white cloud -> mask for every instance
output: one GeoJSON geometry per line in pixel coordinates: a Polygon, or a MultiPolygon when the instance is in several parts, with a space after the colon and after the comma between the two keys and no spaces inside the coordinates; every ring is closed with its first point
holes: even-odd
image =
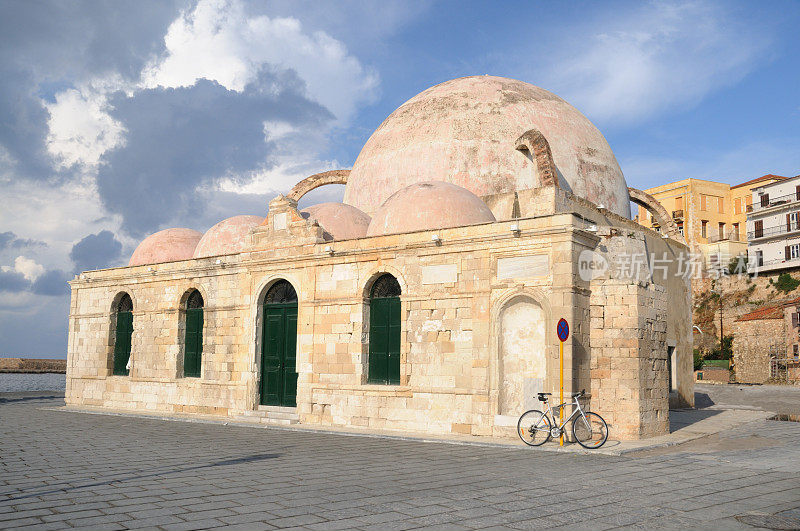
{"type": "Polygon", "coordinates": [[[96,167],[102,155],[108,150],[121,144],[124,140],[124,127],[107,113],[108,109],[105,94],[88,87],[82,90],[70,89],[57,94],[54,102],[46,105],[50,115],[48,122],[49,132],[47,139],[48,150],[62,167],[68,167],[77,164],[90,167],[96,167]]]}
{"type": "Polygon", "coordinates": [[[769,173],[788,176],[800,175],[800,152],[797,148],[800,143],[800,138],[786,138],[782,139],[765,139],[713,151],[707,149],[698,153],[684,152],[674,158],[659,156],[640,155],[621,158],[620,163],[629,185],[636,188],[644,189],[668,182],[691,177],[735,184],[769,173]]]}
{"type": "Polygon", "coordinates": [[[569,28],[562,40],[555,45],[555,53],[545,70],[544,78],[548,85],[594,119],[614,123],[630,123],[637,122],[671,108],[694,105],[715,90],[734,84],[753,70],[763,58],[768,41],[763,32],[733,19],[726,4],[683,2],[676,3],[652,2],[641,6],[628,13],[615,12],[601,21],[593,20],[591,26],[569,28]]]}
{"type": "Polygon", "coordinates": [[[45,269],[44,267],[33,260],[19,255],[15,260],[14,266],[14,270],[24,276],[27,280],[32,282],[36,280],[40,275],[44,273],[45,269]]]}
{"type": "Polygon", "coordinates": [[[201,0],[193,10],[180,17],[171,25],[165,38],[166,54],[152,62],[143,70],[142,81],[146,87],[163,86],[167,87],[190,86],[198,79],[203,78],[216,81],[230,90],[241,91],[247,83],[255,78],[260,68],[293,69],[306,84],[309,96],[328,108],[340,123],[348,121],[359,103],[371,100],[378,83],[377,75],[364,68],[356,58],[350,55],[343,44],[324,32],[305,33],[300,22],[294,17],[271,18],[264,15],[249,18],[240,0],[201,0]]]}

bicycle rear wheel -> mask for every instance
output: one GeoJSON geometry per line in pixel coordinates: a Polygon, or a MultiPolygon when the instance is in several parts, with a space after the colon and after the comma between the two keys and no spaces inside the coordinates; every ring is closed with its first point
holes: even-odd
{"type": "Polygon", "coordinates": [[[539,446],[550,440],[550,434],[551,424],[547,416],[542,412],[538,410],[531,410],[522,414],[518,421],[517,433],[524,443],[530,446],[539,446]]]}
{"type": "Polygon", "coordinates": [[[607,441],[608,435],[608,430],[607,425],[603,418],[595,413],[585,411],[584,416],[577,417],[573,422],[572,430],[573,436],[578,443],[585,448],[590,449],[595,449],[600,447],[607,441]]]}

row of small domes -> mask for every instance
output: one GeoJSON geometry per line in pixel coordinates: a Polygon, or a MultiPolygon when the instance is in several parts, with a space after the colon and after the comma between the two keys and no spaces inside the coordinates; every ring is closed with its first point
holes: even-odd
{"type": "MultiPolygon", "coordinates": [[[[299,212],[304,218],[314,220],[324,229],[327,238],[343,240],[374,236],[470,225],[495,221],[494,215],[481,199],[466,189],[453,184],[437,181],[412,184],[393,194],[379,207],[372,218],[357,208],[348,204],[331,202],[311,206],[299,212]]],[[[132,266],[238,253],[245,250],[247,236],[252,228],[264,223],[264,217],[249,215],[241,215],[223,220],[212,227],[204,234],[188,228],[175,228],[163,230],[147,237],[137,246],[128,265],[132,266]]]]}

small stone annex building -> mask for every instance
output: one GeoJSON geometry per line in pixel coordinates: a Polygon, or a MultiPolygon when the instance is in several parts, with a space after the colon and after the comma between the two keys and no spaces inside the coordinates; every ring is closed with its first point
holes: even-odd
{"type": "Polygon", "coordinates": [[[128,266],[82,273],[72,281],[66,401],[69,406],[94,406],[127,411],[222,415],[233,419],[431,433],[513,437],[518,414],[537,405],[536,391],[559,392],[557,320],[567,318],[572,332],[564,347],[565,394],[585,388],[590,394],[590,407],[608,420],[612,438],[634,439],[667,433],[669,406],[693,406],[690,298],[688,280],[677,274],[677,256],[688,251],[676,230],[661,235],[630,220],[630,200],[664,216],[648,195],[629,188],[608,143],[588,119],[558,96],[524,82],[480,75],[449,81],[422,92],[395,110],[368,139],[352,169],[327,172],[304,179],[287,195],[272,199],[265,217],[239,216],[222,221],[203,234],[189,229],[168,229],[149,236],[136,249],[128,266]],[[648,256],[669,256],[668,275],[651,275],[648,260],[635,278],[616,275],[600,266],[634,254],[648,256]],[[309,190],[330,183],[346,184],[343,203],[325,203],[298,211],[297,200],[309,190]]]}

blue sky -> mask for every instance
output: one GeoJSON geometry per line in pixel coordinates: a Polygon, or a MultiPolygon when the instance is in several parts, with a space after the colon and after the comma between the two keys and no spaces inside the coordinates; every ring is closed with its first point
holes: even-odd
{"type": "MultiPolygon", "coordinates": [[[[460,76],[488,74],[517,78],[556,92],[588,116],[605,134],[630,185],[643,188],[688,176],[736,183],[768,173],[800,174],[800,2],[415,2],[176,0],[41,2],[0,0],[0,356],[65,357],[69,297],[65,282],[79,270],[124,265],[138,242],[150,232],[177,225],[204,231],[219,220],[238,214],[265,214],[267,201],[305,176],[323,170],[351,166],[367,137],[395,107],[431,85],[460,76]]],[[[319,189],[308,201],[337,198],[340,188],[319,189]]]]}

